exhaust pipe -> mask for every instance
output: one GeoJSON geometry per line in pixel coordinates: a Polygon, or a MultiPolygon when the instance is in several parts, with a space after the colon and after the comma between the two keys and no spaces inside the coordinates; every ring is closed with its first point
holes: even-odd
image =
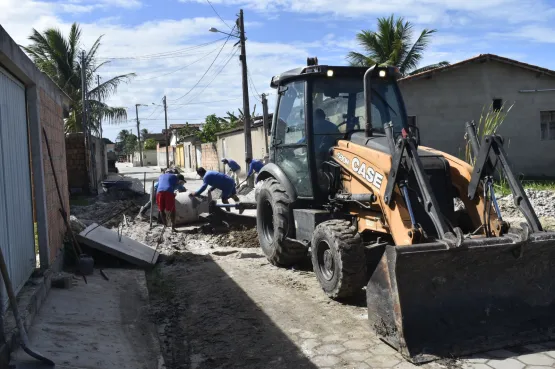
{"type": "Polygon", "coordinates": [[[365,111],[365,137],[372,137],[372,131],[371,108],[371,80],[373,72],[377,65],[374,65],[367,70],[364,75],[364,89],[365,111]]]}

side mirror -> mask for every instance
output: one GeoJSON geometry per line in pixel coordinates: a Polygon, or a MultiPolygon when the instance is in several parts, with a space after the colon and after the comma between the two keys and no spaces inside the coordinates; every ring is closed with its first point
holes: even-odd
{"type": "Polygon", "coordinates": [[[420,136],[420,132],[418,127],[414,124],[409,124],[409,132],[410,136],[415,138],[416,140],[417,145],[420,145],[421,141],[420,136]]]}

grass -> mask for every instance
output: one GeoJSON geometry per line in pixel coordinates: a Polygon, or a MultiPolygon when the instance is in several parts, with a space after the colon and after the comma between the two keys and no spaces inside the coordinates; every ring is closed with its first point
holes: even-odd
{"type": "MultiPolygon", "coordinates": [[[[493,110],[493,104],[490,105],[487,111],[485,111],[485,106],[483,107],[479,122],[476,126],[476,130],[478,141],[481,145],[482,138],[487,135],[495,134],[504,121],[510,111],[514,107],[514,102],[505,112],[505,104],[498,110],[493,110]]],[[[475,158],[473,156],[469,141],[467,141],[465,152],[465,159],[469,164],[474,165],[475,158]]]]}
{"type": "MultiPolygon", "coordinates": [[[[522,180],[521,182],[524,188],[525,189],[529,189],[538,191],[541,190],[555,191],[555,181],[549,180],[544,181],[536,180],[522,180]]],[[[504,196],[511,194],[511,191],[506,180],[504,178],[502,181],[498,181],[494,184],[495,188],[495,192],[499,195],[504,196]]]]}

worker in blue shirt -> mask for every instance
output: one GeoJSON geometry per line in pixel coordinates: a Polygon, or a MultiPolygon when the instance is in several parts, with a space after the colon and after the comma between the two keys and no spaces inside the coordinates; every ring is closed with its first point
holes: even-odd
{"type": "Polygon", "coordinates": [[[253,159],[251,158],[247,158],[246,161],[247,164],[249,164],[249,170],[247,174],[247,180],[254,172],[259,173],[262,168],[265,164],[260,160],[253,159]]]}
{"type": "Polygon", "coordinates": [[[224,165],[224,170],[226,164],[228,165],[230,170],[229,169],[228,175],[235,181],[236,187],[239,185],[239,174],[241,170],[241,168],[239,164],[235,161],[231,159],[224,158],[223,157],[222,162],[224,165]]]}
{"type": "MultiPolygon", "coordinates": [[[[195,192],[188,195],[192,197],[200,196],[206,189],[208,186],[212,186],[208,191],[209,193],[216,189],[222,190],[221,199],[224,204],[229,204],[229,198],[231,198],[237,203],[241,202],[236,193],[236,189],[234,180],[226,174],[215,171],[207,171],[202,167],[197,168],[197,173],[203,180],[203,185],[195,192]]],[[[226,211],[231,211],[228,207],[226,211]]],[[[243,213],[241,209],[239,213],[243,213]]]]}
{"type": "MultiPolygon", "coordinates": [[[[141,208],[139,212],[139,216],[144,216],[144,213],[150,208],[152,203],[151,200],[153,196],[155,200],[158,189],[158,185],[159,183],[157,180],[154,184],[154,192],[147,203],[143,206],[141,208]]],[[[179,174],[177,177],[178,181],[176,189],[179,192],[185,192],[186,190],[185,186],[183,185],[187,182],[186,181],[183,175],[179,174]]],[[[173,173],[168,170],[166,173],[173,173]]]]}

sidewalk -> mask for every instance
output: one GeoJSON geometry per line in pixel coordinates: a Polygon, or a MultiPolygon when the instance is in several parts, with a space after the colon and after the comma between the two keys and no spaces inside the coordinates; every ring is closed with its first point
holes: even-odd
{"type": "MultiPolygon", "coordinates": [[[[60,289],[52,288],[40,312],[29,330],[30,346],[55,362],[58,369],[154,369],[164,367],[155,325],[150,322],[148,312],[149,304],[144,271],[132,269],[104,269],[110,281],[102,278],[96,268],[94,274],[87,277],[88,284],[79,278],[78,285],[68,289],[60,289]]],[[[12,356],[12,363],[17,363],[16,368],[39,368],[38,363],[28,356],[21,349],[12,356]]]]}

